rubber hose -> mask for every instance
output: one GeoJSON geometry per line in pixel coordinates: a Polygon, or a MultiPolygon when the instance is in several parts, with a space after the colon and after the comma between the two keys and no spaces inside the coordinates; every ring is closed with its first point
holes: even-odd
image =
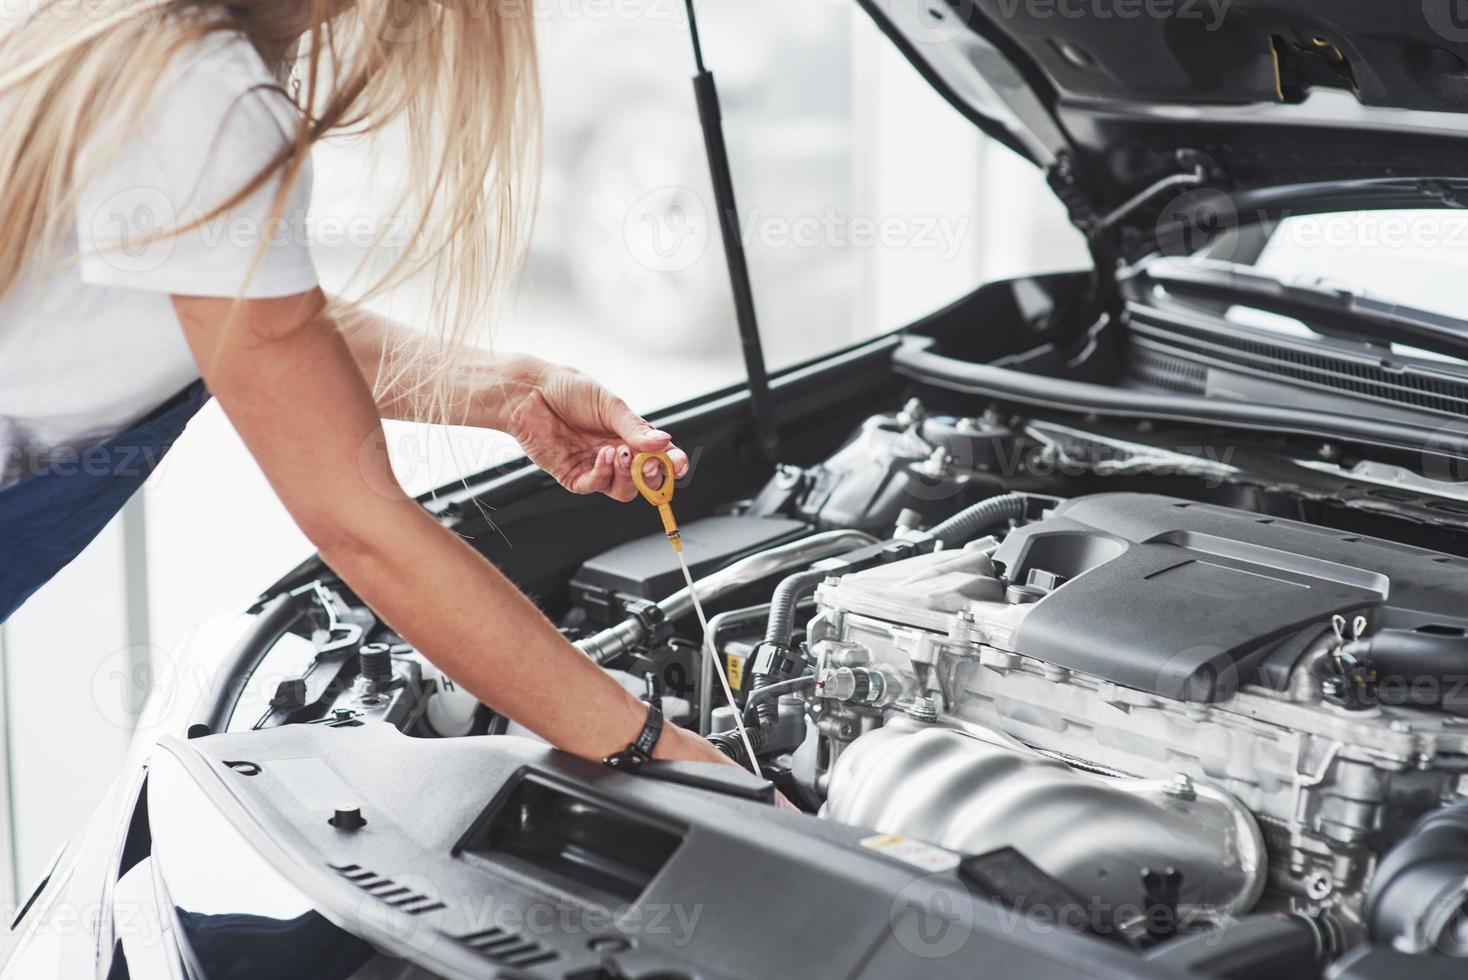
{"type": "Polygon", "coordinates": [[[811,674],[779,681],[758,674],[746,699],[743,715],[748,730],[758,729],[763,733],[771,732],[777,723],[779,715],[778,702],[781,696],[806,688],[813,688],[817,679],[811,674]]]}
{"type": "Polygon", "coordinates": [[[780,582],[772,595],[765,639],[765,643],[788,649],[793,631],[795,614],[800,601],[811,593],[827,576],[826,572],[818,570],[808,570],[787,577],[780,582]]]}
{"type": "Polygon", "coordinates": [[[816,677],[812,675],[807,675],[765,685],[751,692],[746,702],[746,710],[753,705],[810,687],[813,688],[816,682],[816,677]]]}
{"type": "MultiPolygon", "coordinates": [[[[824,570],[807,570],[787,577],[780,582],[772,595],[765,639],[761,645],[775,648],[776,656],[788,656],[794,628],[794,619],[799,602],[813,591],[828,576],[824,570]]],[[[763,689],[785,679],[769,672],[754,674],[748,703],[753,704],[757,727],[764,732],[773,728],[778,718],[777,702],[760,694],[763,689]]]]}
{"type": "Polygon", "coordinates": [[[1370,660],[1375,666],[1380,680],[1401,681],[1406,700],[1415,706],[1445,708],[1456,713],[1468,713],[1468,693],[1463,682],[1468,675],[1468,635],[1399,629],[1382,629],[1365,638],[1346,643],[1342,648],[1343,653],[1370,660]],[[1423,679],[1434,681],[1429,685],[1420,684],[1423,679]]]}
{"type": "Polygon", "coordinates": [[[1024,515],[1027,497],[1022,493],[1006,493],[987,498],[967,507],[930,529],[929,533],[947,546],[954,546],[966,542],[979,532],[1003,521],[1021,519],[1024,515]]]}
{"type": "MultiPolygon", "coordinates": [[[[737,763],[758,772],[758,760],[746,760],[746,752],[742,740],[734,730],[716,733],[708,736],[708,741],[724,754],[737,763]]],[[[761,728],[751,727],[746,730],[752,747],[757,755],[763,751],[768,741],[765,731],[761,728]]]]}

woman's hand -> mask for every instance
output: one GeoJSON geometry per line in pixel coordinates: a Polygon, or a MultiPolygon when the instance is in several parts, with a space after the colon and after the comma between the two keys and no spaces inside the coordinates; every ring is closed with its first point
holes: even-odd
{"type": "MultiPolygon", "coordinates": [[[[528,458],[570,491],[581,494],[600,492],[624,502],[633,499],[637,492],[631,478],[631,462],[635,453],[667,451],[680,478],[688,469],[688,459],[666,433],[654,428],[595,380],[577,370],[527,357],[517,368],[514,403],[506,406],[504,429],[518,441],[528,458]]],[[[651,460],[645,467],[646,482],[653,487],[660,486],[664,468],[651,460]]]]}
{"type": "MultiPolygon", "coordinates": [[[[458,423],[504,431],[516,438],[529,458],[569,490],[581,494],[601,492],[622,501],[630,500],[637,494],[630,473],[632,457],[640,451],[668,451],[680,478],[688,469],[688,459],[667,434],[656,430],[593,379],[578,371],[526,355],[477,352],[466,359],[453,380],[451,403],[468,405],[467,415],[458,423]]],[[[424,334],[368,311],[350,308],[348,324],[342,334],[363,375],[377,392],[376,404],[383,418],[434,421],[420,416],[421,402],[415,395],[429,379],[412,366],[433,364],[439,355],[424,334]],[[384,371],[384,351],[395,352],[390,369],[384,371]]],[[[648,486],[660,486],[663,474],[662,466],[648,463],[648,486]]]]}

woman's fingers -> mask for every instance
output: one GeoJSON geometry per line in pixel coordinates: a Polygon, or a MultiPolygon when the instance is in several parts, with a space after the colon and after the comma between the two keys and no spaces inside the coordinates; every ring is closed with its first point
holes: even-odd
{"type": "Polygon", "coordinates": [[[602,413],[611,430],[635,452],[649,451],[653,452],[665,450],[672,444],[671,436],[667,433],[654,428],[645,419],[633,412],[625,402],[614,396],[609,396],[610,400],[602,413]]]}
{"type": "MultiPolygon", "coordinates": [[[[666,475],[667,468],[661,459],[654,458],[644,461],[642,468],[642,475],[648,486],[654,489],[660,488],[666,475]]],[[[689,462],[687,455],[675,446],[670,445],[666,451],[674,469],[672,475],[675,480],[681,478],[688,472],[689,462]]]]}
{"type": "Polygon", "coordinates": [[[573,493],[584,494],[607,491],[611,485],[615,475],[615,450],[607,445],[599,449],[591,468],[570,481],[568,487],[573,493]]]}
{"type": "Polygon", "coordinates": [[[653,428],[650,424],[643,422],[640,429],[628,438],[629,444],[634,445],[638,451],[660,451],[668,449],[672,443],[672,437],[666,432],[653,428]]]}
{"type": "MultiPolygon", "coordinates": [[[[689,470],[689,461],[686,453],[672,444],[671,436],[650,426],[618,400],[614,400],[620,413],[621,430],[609,434],[622,436],[626,441],[619,445],[598,448],[593,467],[570,482],[569,488],[578,493],[602,492],[620,501],[631,501],[639,495],[631,473],[634,457],[641,452],[666,452],[673,465],[674,478],[682,478],[689,470]]],[[[652,489],[661,488],[666,468],[659,459],[644,460],[642,475],[645,484],[652,489]]]]}
{"type": "MultiPolygon", "coordinates": [[[[567,489],[579,494],[586,494],[600,492],[623,502],[634,500],[639,494],[630,472],[635,453],[630,446],[617,446],[603,446],[599,448],[589,468],[568,478],[565,482],[567,489]]],[[[647,460],[643,467],[644,482],[652,489],[661,488],[665,468],[660,460],[647,460]]],[[[685,474],[689,464],[685,453],[672,447],[668,453],[674,464],[676,476],[685,474]]]]}
{"type": "Polygon", "coordinates": [[[668,454],[674,465],[675,474],[676,478],[682,478],[687,475],[689,468],[689,460],[687,454],[682,450],[675,446],[670,446],[668,450],[668,454]]]}
{"type": "Polygon", "coordinates": [[[631,449],[627,446],[619,446],[614,451],[615,463],[613,479],[610,486],[605,492],[610,496],[620,501],[630,501],[637,496],[638,492],[631,476],[631,467],[633,456],[631,449]]]}
{"type": "MultiPolygon", "coordinates": [[[[667,468],[661,459],[649,459],[643,463],[643,475],[645,480],[650,487],[657,488],[661,487],[667,468]]],[[[687,474],[689,467],[689,461],[686,453],[674,446],[670,446],[666,451],[667,455],[673,466],[673,479],[680,479],[687,474]]]]}

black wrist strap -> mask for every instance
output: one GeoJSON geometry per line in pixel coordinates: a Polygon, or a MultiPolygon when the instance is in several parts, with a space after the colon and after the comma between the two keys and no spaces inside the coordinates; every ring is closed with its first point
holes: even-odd
{"type": "Polygon", "coordinates": [[[635,771],[652,758],[652,752],[662,732],[664,721],[662,710],[657,700],[649,700],[647,717],[643,728],[638,737],[623,750],[606,758],[603,763],[614,768],[635,771]]]}

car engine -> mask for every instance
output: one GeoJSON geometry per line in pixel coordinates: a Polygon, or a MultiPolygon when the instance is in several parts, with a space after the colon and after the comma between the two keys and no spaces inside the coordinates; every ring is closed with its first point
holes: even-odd
{"type": "MultiPolygon", "coordinates": [[[[932,841],[962,853],[1011,845],[1075,891],[1115,909],[1138,904],[1136,869],[1169,866],[1180,872],[1180,916],[1216,919],[1267,905],[1300,913],[1332,948],[1358,941],[1376,916],[1390,915],[1392,886],[1380,880],[1383,856],[1416,820],[1468,791],[1468,719],[1443,709],[1468,707],[1463,688],[1464,564],[1435,553],[1214,506],[1140,493],[1070,499],[1010,532],[822,582],[808,635],[820,674],[813,706],[821,739],[806,753],[809,776],[828,796],[826,816],[932,841]]],[[[1459,942],[1430,917],[1394,926],[1399,947],[1419,950],[1459,942]]],[[[1449,913],[1463,899],[1462,882],[1433,907],[1449,913]]]]}
{"type": "MultiPolygon", "coordinates": [[[[819,548],[817,561],[791,561],[768,602],[714,617],[711,640],[738,682],[760,756],[787,766],[790,788],[827,818],[935,845],[961,855],[1016,852],[1070,898],[1086,929],[1143,944],[1261,914],[1293,923],[1321,961],[1373,937],[1400,950],[1468,954],[1468,852],[1440,841],[1468,825],[1468,561],[1419,547],[1221,505],[1144,492],[1103,492],[1070,497],[991,486],[1010,429],[996,419],[928,417],[915,402],[899,413],[872,418],[835,457],[808,471],[778,475],[751,507],[815,525],[783,550],[819,548]]],[[[743,755],[723,708],[707,724],[731,755],[743,755]]],[[[594,657],[622,647],[614,626],[582,642],[594,657]]],[[[657,626],[634,615],[621,625],[644,637],[657,626]]],[[[717,571],[707,580],[713,598],[725,593],[717,571]]]]}
{"type": "MultiPolygon", "coordinates": [[[[748,762],[703,642],[726,672],[763,772],[794,802],[828,820],[871,830],[871,847],[917,848],[919,867],[966,869],[992,900],[1149,952],[1232,929],[1246,962],[1324,964],[1361,945],[1468,957],[1468,559],[1389,539],[1116,482],[1107,490],[1036,464],[1056,447],[1056,429],[1011,418],[933,416],[916,404],[871,418],[832,456],[810,467],[783,466],[757,496],[683,525],[698,596],[712,615],[704,638],[693,621],[691,596],[661,535],[636,539],[586,561],[572,579],[561,628],[583,651],[636,692],[653,685],[670,720],[696,728],[738,760],[748,762]]],[[[270,702],[236,714],[232,729],[299,721],[343,726],[381,718],[419,736],[526,733],[493,716],[352,603],[314,582],[295,590],[318,605],[301,663],[340,649],[342,672],[333,679],[287,678],[270,702]]],[[[1157,465],[1159,451],[1116,443],[1097,473],[1135,474],[1139,456],[1157,465]]],[[[1161,460],[1187,476],[1218,474],[1220,464],[1180,457],[1161,460]]]]}

